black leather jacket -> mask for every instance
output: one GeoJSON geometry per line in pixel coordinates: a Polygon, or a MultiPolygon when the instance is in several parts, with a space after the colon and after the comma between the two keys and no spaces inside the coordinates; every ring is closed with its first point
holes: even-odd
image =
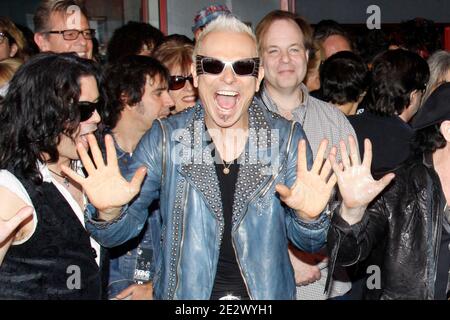
{"type": "Polygon", "coordinates": [[[331,271],[335,264],[347,266],[366,260],[378,264],[381,270],[381,290],[365,290],[364,299],[434,299],[435,280],[441,239],[445,199],[439,178],[431,163],[431,155],[409,162],[395,172],[397,176],[391,184],[368,208],[362,220],[353,226],[349,226],[338,214],[334,214],[328,235],[328,249],[331,254],[331,271]]]}

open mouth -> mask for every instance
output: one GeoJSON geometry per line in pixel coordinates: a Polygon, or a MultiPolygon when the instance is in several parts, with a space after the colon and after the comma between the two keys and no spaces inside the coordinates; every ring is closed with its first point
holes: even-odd
{"type": "Polygon", "coordinates": [[[215,98],[218,108],[221,113],[229,113],[236,107],[237,103],[239,100],[239,93],[235,91],[227,90],[221,90],[216,92],[216,94],[215,98]]]}

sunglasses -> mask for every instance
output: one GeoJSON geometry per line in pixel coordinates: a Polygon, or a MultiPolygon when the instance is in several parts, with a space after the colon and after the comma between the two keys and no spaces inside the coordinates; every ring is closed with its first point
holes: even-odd
{"type": "Polygon", "coordinates": [[[243,59],[232,62],[228,61],[222,61],[214,58],[197,55],[196,58],[196,67],[197,75],[206,74],[212,74],[217,75],[223,72],[225,66],[230,65],[236,76],[249,76],[258,77],[260,59],[255,57],[253,58],[243,59]]]}
{"type": "Polygon", "coordinates": [[[177,75],[178,76],[170,76],[169,81],[169,89],[172,90],[177,90],[182,89],[185,85],[186,81],[189,81],[192,86],[193,84],[193,79],[192,75],[190,75],[186,77],[177,75]]]}
{"type": "Polygon", "coordinates": [[[95,111],[99,109],[100,109],[101,105],[100,99],[98,102],[92,103],[94,102],[82,101],[78,102],[77,107],[78,105],[80,116],[80,122],[82,122],[86,121],[91,118],[95,111]]]}

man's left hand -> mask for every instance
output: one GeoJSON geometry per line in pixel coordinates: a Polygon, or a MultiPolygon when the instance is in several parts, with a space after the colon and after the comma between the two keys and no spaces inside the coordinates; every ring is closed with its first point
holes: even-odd
{"type": "MultiPolygon", "coordinates": [[[[323,140],[320,145],[318,151],[317,156],[310,171],[307,170],[306,144],[306,140],[300,140],[298,148],[297,173],[297,177],[295,182],[291,188],[280,184],[276,186],[276,190],[280,195],[282,201],[291,208],[295,210],[300,218],[307,221],[311,221],[316,220],[327,204],[337,180],[336,175],[331,173],[331,165],[330,161],[323,158],[328,144],[328,140],[323,140]]],[[[331,152],[336,152],[334,147],[331,152]]]]}

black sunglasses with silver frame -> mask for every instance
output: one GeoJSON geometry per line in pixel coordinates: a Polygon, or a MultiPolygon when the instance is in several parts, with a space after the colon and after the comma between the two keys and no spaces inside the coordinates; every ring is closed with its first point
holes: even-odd
{"type": "Polygon", "coordinates": [[[257,78],[259,73],[260,58],[255,57],[233,61],[222,61],[218,59],[200,55],[196,55],[196,69],[197,75],[206,74],[210,74],[217,75],[223,72],[223,71],[227,65],[231,66],[231,67],[236,76],[252,76],[257,78]]]}

